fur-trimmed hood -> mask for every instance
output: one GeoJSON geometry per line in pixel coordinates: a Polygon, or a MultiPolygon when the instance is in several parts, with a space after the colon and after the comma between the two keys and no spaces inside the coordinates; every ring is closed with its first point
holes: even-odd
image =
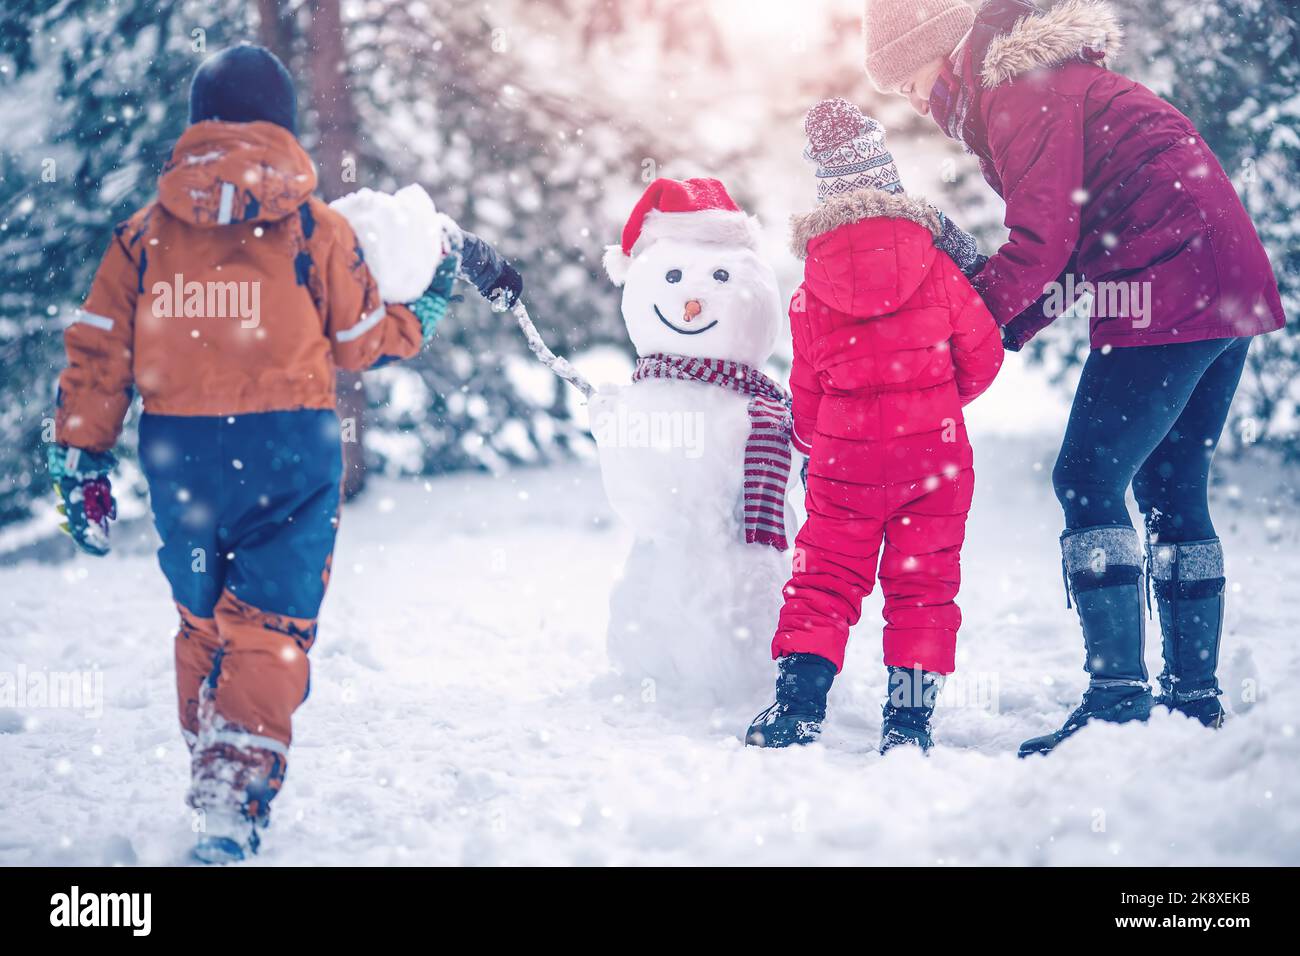
{"type": "Polygon", "coordinates": [[[1090,59],[1102,60],[1116,57],[1122,45],[1123,29],[1111,5],[1103,0],[1068,0],[1047,11],[1020,19],[1009,32],[994,39],[989,45],[980,70],[981,83],[986,88],[991,88],[1035,69],[1053,67],[1089,54],[1090,59]]]}
{"type": "Polygon", "coordinates": [[[938,210],[923,197],[901,193],[891,193],[877,189],[867,188],[844,194],[829,200],[809,212],[791,216],[791,251],[800,259],[806,258],[808,246],[812,239],[845,225],[873,218],[903,218],[927,228],[936,238],[943,232],[938,210]]]}
{"type": "Polygon", "coordinates": [[[938,211],[922,197],[867,188],[830,199],[811,212],[792,218],[794,253],[804,260],[804,287],[810,296],[833,309],[862,319],[894,313],[915,294],[939,255],[934,241],[943,231],[938,211]]]}

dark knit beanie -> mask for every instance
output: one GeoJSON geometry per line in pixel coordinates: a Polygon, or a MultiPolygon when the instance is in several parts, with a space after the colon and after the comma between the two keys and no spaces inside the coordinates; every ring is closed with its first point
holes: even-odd
{"type": "Polygon", "coordinates": [[[279,59],[264,47],[245,43],[226,49],[204,62],[195,73],[190,90],[190,124],[211,120],[238,122],[268,121],[283,127],[296,135],[296,94],[291,76],[279,59]]]}

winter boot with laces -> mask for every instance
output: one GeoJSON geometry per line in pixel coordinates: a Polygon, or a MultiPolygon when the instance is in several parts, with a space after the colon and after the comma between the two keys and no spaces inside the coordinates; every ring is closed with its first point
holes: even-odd
{"type": "Polygon", "coordinates": [[[748,729],[745,740],[747,745],[769,748],[811,743],[821,734],[821,722],[825,719],[827,694],[836,673],[836,666],[824,657],[809,653],[795,653],[779,659],[775,702],[755,718],[748,729]]]}

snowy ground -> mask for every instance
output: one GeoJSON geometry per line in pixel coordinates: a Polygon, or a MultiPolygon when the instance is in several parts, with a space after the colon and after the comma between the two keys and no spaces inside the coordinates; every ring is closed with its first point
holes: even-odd
{"type": "MultiPolygon", "coordinates": [[[[768,752],[741,747],[739,733],[764,699],[709,713],[647,700],[609,675],[604,649],[605,601],[627,541],[606,510],[597,474],[582,465],[494,479],[457,476],[429,483],[377,481],[368,498],[347,512],[314,661],[312,699],[298,712],[296,749],[261,864],[1235,864],[1300,863],[1299,644],[1293,604],[1300,563],[1294,506],[1277,504],[1277,479],[1225,483],[1216,495],[1232,585],[1222,676],[1235,718],[1218,734],[1162,712],[1147,726],[1093,727],[1048,759],[1016,760],[1016,743],[1058,724],[1085,681],[1076,626],[1064,606],[1055,541],[1060,520],[1047,483],[1054,447],[1050,437],[978,437],[978,489],[965,563],[960,679],[944,695],[967,704],[940,710],[934,756],[875,754],[884,672],[879,660],[878,597],[872,599],[835,689],[825,742],[803,750],[768,752]]],[[[0,708],[0,864],[180,864],[192,839],[183,796],[187,758],[175,724],[171,650],[173,615],[162,579],[139,532],[111,559],[1,567],[0,675],[85,669],[102,676],[102,695],[87,708],[0,708]]],[[[1154,674],[1158,641],[1147,642],[1154,674]]]]}

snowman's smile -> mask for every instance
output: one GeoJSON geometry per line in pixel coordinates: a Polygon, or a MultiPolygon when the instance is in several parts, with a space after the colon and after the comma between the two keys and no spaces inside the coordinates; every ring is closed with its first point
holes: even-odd
{"type": "Polygon", "coordinates": [[[678,334],[689,335],[697,335],[709,330],[718,324],[717,319],[705,325],[698,328],[687,329],[679,327],[667,320],[657,305],[653,305],[654,311],[659,320],[666,326],[678,334]]]}

